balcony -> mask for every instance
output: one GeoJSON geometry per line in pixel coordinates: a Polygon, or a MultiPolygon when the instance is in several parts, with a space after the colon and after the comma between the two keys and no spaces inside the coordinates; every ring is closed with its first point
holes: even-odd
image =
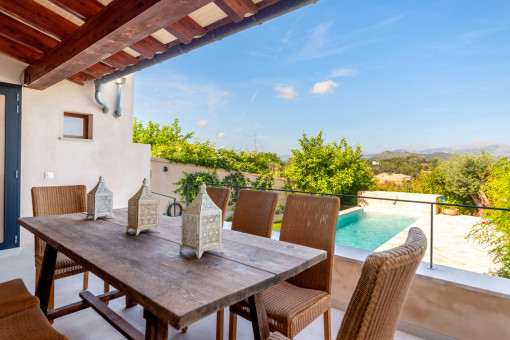
{"type": "MultiPolygon", "coordinates": [[[[89,308],[57,319],[52,326],[70,339],[82,340],[89,339],[124,339],[124,337],[99,316],[96,312],[89,308]]],[[[35,289],[34,253],[32,248],[26,248],[21,250],[20,254],[0,259],[0,282],[21,277],[29,290],[33,293],[35,289]]],[[[186,334],[169,326],[169,339],[187,339],[191,340],[214,339],[216,327],[216,313],[191,325],[186,334]]],[[[76,301],[82,285],[82,275],[76,275],[55,281],[56,286],[55,305],[57,307],[76,301]]],[[[143,333],[145,329],[145,321],[143,317],[143,309],[140,305],[126,309],[124,297],[110,302],[108,306],[143,333]]],[[[323,339],[323,322],[321,316],[294,339],[323,339]]],[[[254,338],[251,323],[242,318],[238,318],[238,326],[237,333],[238,339],[247,339],[254,338]]],[[[90,272],[89,277],[89,291],[101,295],[103,287],[103,281],[90,272]]],[[[332,334],[335,336],[340,326],[343,314],[341,310],[333,308],[332,313],[332,334]]],[[[401,331],[397,331],[394,339],[405,340],[421,339],[401,331]]],[[[226,317],[224,329],[228,331],[228,317],[226,317]]],[[[229,336],[225,334],[225,340],[229,336]]]]}

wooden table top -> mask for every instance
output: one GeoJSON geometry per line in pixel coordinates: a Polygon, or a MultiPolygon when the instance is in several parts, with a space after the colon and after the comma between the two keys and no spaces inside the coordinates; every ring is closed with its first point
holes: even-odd
{"type": "Polygon", "coordinates": [[[160,232],[146,232],[135,236],[124,233],[127,223],[127,209],[116,209],[114,219],[86,220],[84,213],[54,216],[19,218],[18,223],[49,244],[129,296],[157,317],[180,329],[210,314],[233,304],[295,275],[327,258],[325,251],[310,248],[224,229],[222,230],[223,254],[219,249],[205,252],[201,259],[196,259],[195,252],[185,249],[181,255],[179,249],[181,237],[181,218],[160,216],[160,232]]]}

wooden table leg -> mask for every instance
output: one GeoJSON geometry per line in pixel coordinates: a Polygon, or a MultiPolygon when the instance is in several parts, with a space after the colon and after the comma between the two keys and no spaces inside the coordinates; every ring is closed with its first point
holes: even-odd
{"type": "Polygon", "coordinates": [[[130,298],[127,294],[126,297],[126,302],[125,306],[126,308],[130,308],[136,306],[137,304],[137,303],[134,299],[130,298]]]}
{"type": "Polygon", "coordinates": [[[146,320],[146,329],[145,340],[167,340],[168,336],[168,322],[162,320],[152,314],[148,311],[144,309],[144,317],[146,320]]]}
{"type": "Polygon", "coordinates": [[[48,306],[50,297],[56,260],[58,251],[47,243],[46,246],[38,281],[36,284],[36,288],[35,295],[39,298],[40,302],[40,308],[46,316],[48,310],[48,306]]]}
{"type": "Polygon", "coordinates": [[[270,334],[268,320],[266,311],[261,293],[255,295],[248,298],[252,322],[253,331],[255,340],[264,340],[268,338],[270,334]]]}

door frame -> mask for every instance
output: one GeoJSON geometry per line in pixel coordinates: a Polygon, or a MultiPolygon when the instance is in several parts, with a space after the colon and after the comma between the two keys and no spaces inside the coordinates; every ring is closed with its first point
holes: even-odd
{"type": "Polygon", "coordinates": [[[2,250],[19,247],[20,243],[20,227],[17,223],[17,219],[20,215],[20,179],[21,175],[20,171],[21,167],[21,102],[22,86],[0,82],[0,95],[5,95],[5,165],[4,188],[4,242],[0,244],[0,250],[2,250]]]}

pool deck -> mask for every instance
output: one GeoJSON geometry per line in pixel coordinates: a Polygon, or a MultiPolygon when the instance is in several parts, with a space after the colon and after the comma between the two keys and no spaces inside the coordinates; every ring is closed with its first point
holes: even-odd
{"type": "MultiPolygon", "coordinates": [[[[487,274],[494,266],[486,250],[481,246],[466,238],[472,226],[480,221],[481,217],[476,217],[463,215],[455,216],[450,216],[439,214],[434,215],[434,242],[433,263],[436,265],[441,265],[483,274],[487,274]]],[[[407,238],[408,232],[411,227],[418,227],[423,230],[427,238],[428,242],[427,250],[422,262],[430,263],[430,214],[418,214],[419,219],[411,225],[375,250],[380,251],[396,247],[403,244],[407,238]]],[[[408,215],[413,212],[405,209],[355,207],[346,210],[342,210],[339,215],[363,209],[367,211],[389,212],[408,215]]],[[[272,234],[272,239],[279,239],[280,230],[274,230],[272,234]]],[[[230,228],[231,224],[225,221],[224,228],[230,228]]]]}
{"type": "MultiPolygon", "coordinates": [[[[481,218],[477,217],[461,215],[457,216],[450,216],[439,214],[434,216],[433,263],[437,264],[469,271],[485,274],[494,266],[486,250],[481,246],[466,238],[473,225],[480,222],[481,218]]],[[[380,251],[392,248],[403,244],[411,227],[418,227],[422,229],[427,237],[428,245],[423,261],[430,263],[430,214],[422,214],[417,221],[384,244],[375,250],[380,251]]],[[[382,211],[379,209],[373,209],[377,211],[382,211]]],[[[364,209],[371,210],[369,207],[364,209]]]]}

